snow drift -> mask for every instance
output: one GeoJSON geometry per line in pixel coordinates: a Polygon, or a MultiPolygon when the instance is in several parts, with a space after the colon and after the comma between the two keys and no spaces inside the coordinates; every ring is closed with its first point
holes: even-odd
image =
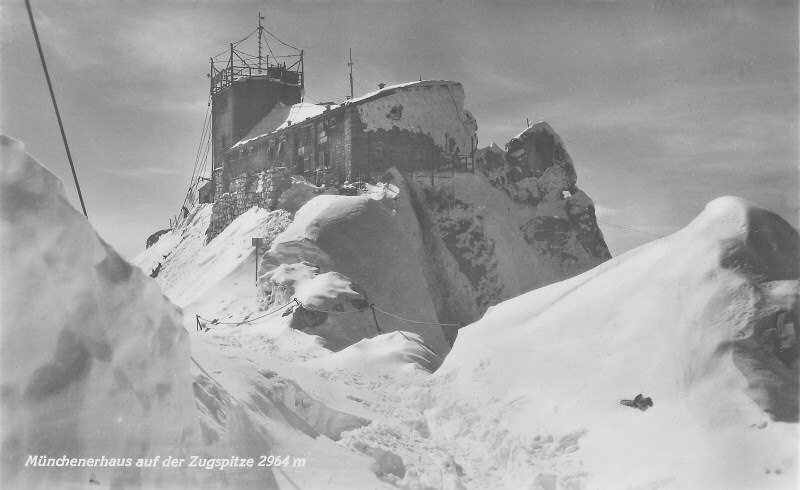
{"type": "Polygon", "coordinates": [[[499,479],[479,486],[550,488],[794,488],[797,482],[798,432],[798,236],[795,230],[775,214],[740,199],[724,197],[711,202],[697,219],[678,233],[631,251],[577,277],[522,295],[492,308],[479,322],[462,329],[449,357],[417,396],[433,430],[441,437],[465,438],[465,447],[485,447],[499,479]],[[640,394],[651,397],[655,405],[644,413],[619,404],[619,400],[640,394]]]}
{"type": "Polygon", "coordinates": [[[385,332],[404,330],[416,333],[440,356],[450,350],[439,325],[424,275],[417,232],[397,216],[390,203],[364,196],[321,195],[312,199],[298,211],[293,222],[274,242],[262,259],[262,290],[268,306],[279,305],[287,300],[287,294],[273,294],[275,290],[286,287],[286,263],[295,271],[292,275],[293,291],[305,291],[312,308],[326,313],[318,325],[310,324],[309,332],[324,338],[331,349],[339,350],[360,340],[385,332]],[[395,316],[381,313],[380,319],[366,308],[371,303],[395,316]],[[346,305],[339,299],[343,287],[351,299],[346,305]],[[399,320],[396,316],[429,323],[416,324],[399,320]],[[324,274],[336,272],[337,284],[324,274]],[[315,274],[307,274],[309,267],[317,269],[315,274]]]}
{"type": "Polygon", "coordinates": [[[182,476],[173,470],[135,468],[135,460],[179,451],[198,435],[189,370],[189,341],[178,310],[162,295],[157,284],[123,259],[97,235],[85,219],[67,201],[60,181],[26,154],[22,144],[3,136],[0,140],[0,222],[2,275],[0,280],[2,337],[0,362],[2,366],[2,483],[9,488],[61,488],[86,485],[90,480],[114,487],[166,485],[182,476]],[[71,468],[25,465],[30,455],[52,458],[133,458],[134,465],[71,468]]]}

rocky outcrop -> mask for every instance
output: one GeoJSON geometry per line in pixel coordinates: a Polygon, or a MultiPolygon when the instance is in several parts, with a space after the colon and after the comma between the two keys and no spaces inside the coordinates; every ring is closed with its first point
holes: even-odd
{"type": "Polygon", "coordinates": [[[286,316],[291,315],[290,327],[298,330],[311,329],[324,324],[330,314],[353,313],[365,310],[369,305],[366,295],[361,287],[345,275],[333,271],[322,273],[318,265],[304,261],[299,263],[289,264],[281,264],[261,276],[261,292],[263,303],[270,308],[292,302],[297,303],[290,306],[282,315],[286,316]]]}
{"type": "Polygon", "coordinates": [[[598,225],[592,200],[576,186],[577,175],[571,158],[567,152],[564,142],[546,122],[539,122],[508,141],[505,152],[495,145],[479,151],[477,163],[494,187],[503,191],[511,200],[531,207],[533,216],[520,227],[526,242],[544,259],[563,272],[565,278],[581,272],[611,258],[598,225]]]}
{"type": "Polygon", "coordinates": [[[146,248],[150,248],[152,246],[157,243],[161,236],[171,231],[171,227],[166,229],[163,229],[156,232],[149,236],[146,241],[146,248]]]}
{"type": "MultiPolygon", "coordinates": [[[[263,272],[259,279],[260,297],[265,310],[297,299],[300,303],[291,309],[292,327],[320,337],[329,350],[339,351],[365,338],[371,338],[378,334],[399,330],[417,333],[440,356],[450,349],[441,328],[437,328],[438,318],[428,289],[418,238],[419,234],[417,221],[396,211],[393,198],[387,196],[372,198],[365,196],[320,195],[309,201],[295,214],[294,221],[273,243],[261,259],[258,269],[263,272]],[[375,311],[368,307],[374,303],[375,311]]],[[[376,192],[379,186],[367,186],[376,192]]]]}

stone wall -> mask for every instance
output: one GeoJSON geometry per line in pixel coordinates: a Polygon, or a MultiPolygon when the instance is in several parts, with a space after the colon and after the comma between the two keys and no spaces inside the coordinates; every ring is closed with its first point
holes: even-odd
{"type": "Polygon", "coordinates": [[[242,172],[228,184],[229,188],[225,190],[221,179],[217,180],[217,199],[213,206],[210,224],[206,232],[207,241],[211,240],[224,230],[229,224],[239,216],[255,206],[267,209],[275,209],[281,194],[291,186],[291,173],[286,167],[277,167],[264,170],[255,174],[242,172]]]}

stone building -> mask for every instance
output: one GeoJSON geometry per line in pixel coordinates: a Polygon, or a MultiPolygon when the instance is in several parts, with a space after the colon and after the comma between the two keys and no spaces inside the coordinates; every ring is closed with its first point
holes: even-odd
{"type": "Polygon", "coordinates": [[[317,185],[335,186],[376,176],[393,167],[402,172],[456,170],[474,170],[474,154],[477,144],[477,124],[471,114],[463,109],[464,91],[461,83],[444,80],[423,80],[390,86],[381,85],[377,91],[338,103],[304,103],[303,53],[282,58],[285,62],[278,63],[268,57],[248,58],[231,43],[230,53],[211,61],[211,106],[212,170],[211,180],[198,191],[200,203],[214,203],[214,214],[208,236],[215,236],[237,216],[253,206],[273,208],[281,194],[290,184],[292,175],[298,175],[317,185]]]}

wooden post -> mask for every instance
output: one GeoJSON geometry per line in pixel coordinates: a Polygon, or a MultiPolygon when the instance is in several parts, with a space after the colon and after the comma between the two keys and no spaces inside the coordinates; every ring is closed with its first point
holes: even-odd
{"type": "Polygon", "coordinates": [[[349,78],[350,90],[349,99],[352,99],[354,96],[354,90],[353,73],[352,50],[352,48],[350,48],[349,53],[349,61],[348,65],[350,69],[349,78]]]}
{"type": "Polygon", "coordinates": [[[431,171],[431,185],[432,191],[435,187],[434,178],[434,173],[436,165],[435,160],[436,159],[432,160],[431,171]]]}
{"type": "Polygon", "coordinates": [[[214,63],[213,58],[210,58],[210,80],[211,84],[210,89],[210,94],[212,98],[214,94],[214,63]]]}
{"type": "Polygon", "coordinates": [[[263,238],[257,238],[253,237],[255,238],[251,238],[251,243],[255,248],[255,278],[256,286],[258,283],[258,272],[259,252],[259,248],[263,241],[263,238]]]}
{"type": "Polygon", "coordinates": [[[383,334],[383,332],[379,326],[375,310],[374,304],[370,304],[370,307],[377,330],[379,334],[383,334]]]}
{"type": "MultiPolygon", "coordinates": [[[[262,70],[262,47],[263,27],[261,21],[263,18],[259,11],[258,16],[259,20],[258,21],[258,30],[259,34],[258,45],[258,73],[261,74],[262,70]]],[[[267,65],[268,67],[268,60],[267,65]]]]}

